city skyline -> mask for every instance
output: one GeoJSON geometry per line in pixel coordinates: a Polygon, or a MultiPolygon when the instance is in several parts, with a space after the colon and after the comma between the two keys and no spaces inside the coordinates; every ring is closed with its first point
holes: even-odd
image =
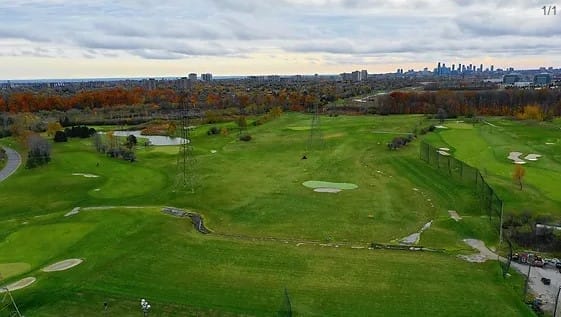
{"type": "Polygon", "coordinates": [[[121,1],[117,4],[105,1],[26,0],[0,4],[0,18],[4,22],[0,31],[0,80],[44,78],[88,78],[186,76],[190,73],[210,73],[218,75],[318,74],[337,74],[354,69],[366,69],[371,73],[389,73],[398,69],[432,69],[436,61],[445,60],[448,66],[473,61],[498,68],[537,69],[543,66],[559,67],[561,63],[561,38],[557,31],[561,22],[561,16],[545,16],[541,6],[548,4],[544,1],[513,1],[490,4],[480,0],[422,1],[285,0],[269,3],[252,0],[235,2],[231,0],[195,1],[121,1]]]}

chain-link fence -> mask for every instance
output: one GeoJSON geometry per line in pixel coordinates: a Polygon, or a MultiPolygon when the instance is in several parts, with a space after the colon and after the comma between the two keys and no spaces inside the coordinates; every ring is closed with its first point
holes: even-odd
{"type": "MultiPolygon", "coordinates": [[[[420,146],[420,159],[449,176],[463,183],[473,186],[474,191],[479,199],[482,211],[484,211],[498,235],[502,235],[501,221],[503,206],[503,202],[489,184],[487,183],[482,174],[478,169],[450,155],[449,149],[443,148],[438,148],[428,143],[423,141],[420,146]]],[[[500,262],[503,269],[503,274],[507,273],[510,266],[510,256],[506,254],[507,264],[500,262]]],[[[512,244],[507,240],[507,253],[512,252],[512,244]]],[[[507,238],[501,236],[500,239],[507,238]]]]}

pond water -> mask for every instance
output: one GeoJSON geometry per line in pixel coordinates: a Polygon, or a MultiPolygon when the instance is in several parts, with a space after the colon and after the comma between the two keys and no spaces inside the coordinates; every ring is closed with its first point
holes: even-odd
{"type": "MultiPolygon", "coordinates": [[[[174,138],[166,136],[160,136],[142,135],[140,130],[136,131],[114,131],[114,136],[126,137],[133,134],[137,138],[141,138],[148,139],[152,145],[160,146],[167,145],[179,145],[183,144],[183,138],[179,137],[174,138]]],[[[140,141],[139,144],[143,144],[140,141]]]]}

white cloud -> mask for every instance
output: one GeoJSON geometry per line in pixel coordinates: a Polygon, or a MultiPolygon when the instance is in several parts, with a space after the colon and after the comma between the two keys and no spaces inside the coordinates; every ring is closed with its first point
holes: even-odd
{"type": "Polygon", "coordinates": [[[19,56],[56,57],[58,53],[68,57],[84,57],[88,59],[127,58],[132,56],[152,60],[200,58],[202,63],[210,56],[265,58],[271,50],[285,54],[315,54],[326,58],[314,59],[301,59],[322,68],[324,63],[352,61],[379,64],[385,62],[413,61],[418,56],[434,61],[444,58],[466,58],[486,56],[509,57],[515,64],[517,56],[545,56],[559,63],[559,58],[551,56],[561,49],[560,22],[558,18],[544,16],[541,7],[548,1],[536,0],[502,0],[491,2],[484,0],[388,0],[281,0],[273,2],[254,0],[239,1],[235,0],[188,1],[178,0],[125,0],[121,1],[99,0],[70,1],[62,0],[26,0],[0,2],[0,44],[0,56],[19,56]]]}

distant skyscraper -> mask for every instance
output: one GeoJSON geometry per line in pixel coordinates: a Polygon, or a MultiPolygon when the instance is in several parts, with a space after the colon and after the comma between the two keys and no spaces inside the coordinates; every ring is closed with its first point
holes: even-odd
{"type": "Polygon", "coordinates": [[[360,79],[362,81],[367,80],[368,78],[368,74],[367,70],[361,70],[360,79]]]}
{"type": "Polygon", "coordinates": [[[437,74],[440,75],[441,75],[441,64],[442,63],[438,62],[437,69],[437,74]]]}
{"type": "Polygon", "coordinates": [[[201,80],[206,81],[212,81],[212,74],[210,73],[203,73],[205,74],[201,74],[201,80]]]}
{"type": "Polygon", "coordinates": [[[494,70],[494,65],[491,65],[490,67],[490,71],[493,72],[494,70]]]}
{"type": "Polygon", "coordinates": [[[480,66],[479,71],[482,72],[483,72],[483,64],[480,64],[480,66]]]}
{"type": "Polygon", "coordinates": [[[452,71],[455,71],[455,64],[452,64],[452,71]]]}
{"type": "Polygon", "coordinates": [[[195,73],[191,73],[188,75],[188,79],[191,81],[196,81],[197,79],[197,74],[195,73]]]}

